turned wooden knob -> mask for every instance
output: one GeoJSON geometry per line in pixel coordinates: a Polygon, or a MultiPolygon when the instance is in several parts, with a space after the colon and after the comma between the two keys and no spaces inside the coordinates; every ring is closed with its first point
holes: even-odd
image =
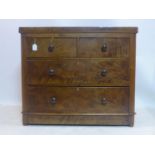
{"type": "Polygon", "coordinates": [[[104,68],[101,72],[101,76],[106,76],[107,74],[107,70],[105,69],[104,68]]]}
{"type": "Polygon", "coordinates": [[[49,69],[48,71],[48,75],[51,76],[55,75],[55,70],[53,69],[49,69]]]}
{"type": "Polygon", "coordinates": [[[101,100],[101,104],[104,105],[106,105],[108,103],[106,98],[104,96],[101,100]]]}
{"type": "Polygon", "coordinates": [[[107,44],[103,44],[102,48],[101,46],[101,51],[104,52],[108,51],[107,50],[107,44]]]}
{"type": "Polygon", "coordinates": [[[56,97],[52,96],[54,97],[50,97],[49,102],[49,103],[53,105],[56,104],[56,97]]]}
{"type": "Polygon", "coordinates": [[[55,47],[53,46],[55,45],[50,44],[48,48],[48,52],[53,52],[55,47]]]}

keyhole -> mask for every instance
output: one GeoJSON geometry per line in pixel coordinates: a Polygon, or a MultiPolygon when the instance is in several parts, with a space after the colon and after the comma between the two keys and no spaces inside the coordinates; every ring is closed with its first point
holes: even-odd
{"type": "Polygon", "coordinates": [[[38,46],[35,40],[34,43],[32,45],[32,51],[35,52],[38,50],[38,46]]]}

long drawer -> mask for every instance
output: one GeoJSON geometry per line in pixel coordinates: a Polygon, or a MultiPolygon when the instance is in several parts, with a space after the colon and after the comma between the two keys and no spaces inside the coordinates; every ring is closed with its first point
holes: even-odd
{"type": "Polygon", "coordinates": [[[27,61],[27,73],[26,78],[27,84],[31,85],[62,86],[128,86],[129,84],[129,64],[128,59],[112,59],[114,60],[108,59],[66,59],[60,60],[31,60],[27,61]]]}
{"type": "Polygon", "coordinates": [[[90,114],[117,113],[127,113],[129,110],[129,88],[127,87],[29,87],[27,93],[27,99],[24,112],[33,113],[41,113],[62,114],[73,114],[71,115],[78,114],[90,114]]]}

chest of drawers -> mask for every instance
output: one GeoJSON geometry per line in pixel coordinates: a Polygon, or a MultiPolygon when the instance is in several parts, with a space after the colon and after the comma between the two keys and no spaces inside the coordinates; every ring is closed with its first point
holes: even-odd
{"type": "Polygon", "coordinates": [[[22,27],[18,29],[21,34],[22,60],[22,98],[23,104],[22,108],[23,120],[23,125],[34,124],[45,124],[78,125],[122,125],[133,126],[135,113],[134,109],[135,79],[135,53],[137,28],[133,27],[118,28],[114,27],[109,28],[87,27],[22,27]]]}

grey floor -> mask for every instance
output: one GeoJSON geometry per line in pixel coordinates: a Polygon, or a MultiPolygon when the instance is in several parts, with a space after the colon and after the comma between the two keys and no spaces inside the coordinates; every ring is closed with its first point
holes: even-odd
{"type": "Polygon", "coordinates": [[[153,103],[148,105],[144,104],[145,101],[136,100],[136,109],[135,126],[133,127],[123,127],[117,126],[119,127],[99,126],[46,126],[35,125],[29,126],[24,126],[22,125],[21,116],[21,107],[19,106],[0,106],[0,133],[1,135],[5,134],[5,135],[9,134],[21,135],[19,134],[30,135],[48,135],[46,134],[55,135],[63,135],[61,134],[70,135],[74,134],[77,135],[82,134],[89,135],[87,134],[94,135],[99,135],[97,134],[104,135],[133,135],[142,134],[140,135],[149,134],[155,134],[155,106],[153,103]]]}

